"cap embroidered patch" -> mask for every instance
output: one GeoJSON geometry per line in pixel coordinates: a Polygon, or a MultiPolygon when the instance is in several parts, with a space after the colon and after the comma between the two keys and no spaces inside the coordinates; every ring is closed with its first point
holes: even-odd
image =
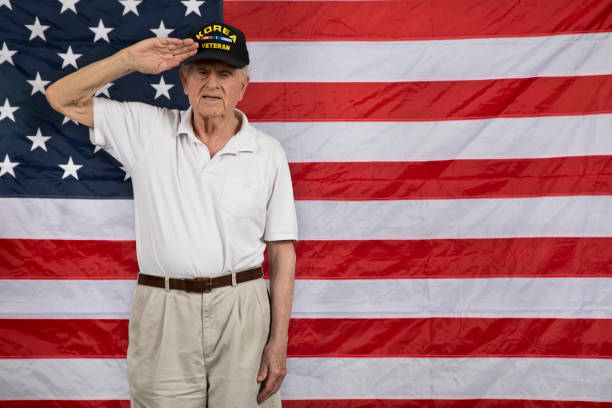
{"type": "Polygon", "coordinates": [[[193,27],[190,32],[189,37],[198,43],[198,52],[193,56],[184,61],[184,64],[199,60],[208,59],[220,60],[238,68],[248,65],[249,61],[249,57],[244,34],[238,29],[227,24],[217,22],[193,27]]]}

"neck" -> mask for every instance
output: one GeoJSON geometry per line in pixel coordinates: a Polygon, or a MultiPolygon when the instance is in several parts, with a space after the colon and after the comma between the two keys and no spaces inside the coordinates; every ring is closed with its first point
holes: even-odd
{"type": "Polygon", "coordinates": [[[196,114],[192,110],[192,126],[196,137],[206,144],[227,140],[239,131],[241,124],[241,117],[238,113],[234,112],[230,115],[226,115],[221,117],[207,118],[196,114]]]}

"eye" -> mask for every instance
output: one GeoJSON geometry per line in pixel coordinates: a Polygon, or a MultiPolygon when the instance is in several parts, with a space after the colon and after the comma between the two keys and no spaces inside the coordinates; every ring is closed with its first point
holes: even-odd
{"type": "Polygon", "coordinates": [[[223,76],[221,77],[227,78],[231,76],[231,72],[229,71],[222,71],[221,75],[223,76]]]}

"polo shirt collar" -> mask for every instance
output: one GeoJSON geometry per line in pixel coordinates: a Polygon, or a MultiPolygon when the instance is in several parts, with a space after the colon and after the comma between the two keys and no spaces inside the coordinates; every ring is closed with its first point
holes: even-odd
{"type": "MultiPolygon", "coordinates": [[[[222,153],[227,153],[236,154],[241,151],[255,152],[256,143],[256,129],[249,123],[245,114],[236,108],[235,111],[241,116],[242,120],[241,126],[239,130],[227,143],[222,150],[222,153]]],[[[175,136],[185,135],[200,143],[201,143],[196,137],[193,129],[191,120],[192,116],[192,108],[191,105],[185,112],[184,110],[175,136]]]]}

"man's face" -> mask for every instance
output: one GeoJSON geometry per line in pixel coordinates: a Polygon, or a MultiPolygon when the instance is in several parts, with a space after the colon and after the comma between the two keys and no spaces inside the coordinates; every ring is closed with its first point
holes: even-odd
{"type": "Polygon", "coordinates": [[[233,109],[242,98],[249,82],[249,77],[245,75],[246,70],[235,68],[223,62],[214,60],[204,60],[190,63],[180,70],[180,74],[183,87],[195,114],[205,118],[221,118],[233,115],[233,109]]]}

